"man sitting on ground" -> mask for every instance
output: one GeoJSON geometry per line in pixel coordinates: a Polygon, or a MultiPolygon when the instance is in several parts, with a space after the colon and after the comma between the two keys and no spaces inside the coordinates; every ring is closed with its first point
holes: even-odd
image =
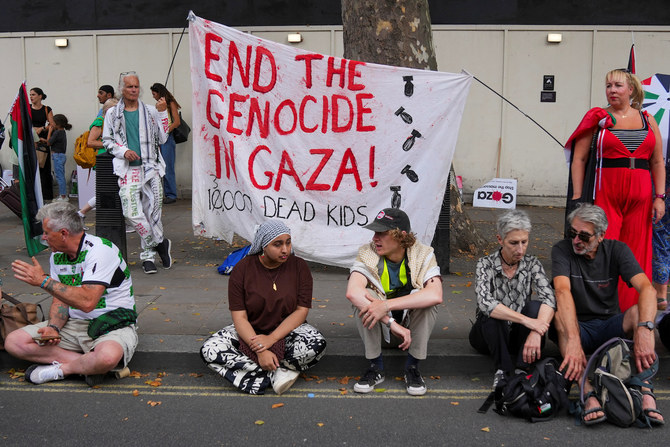
{"type": "Polygon", "coordinates": [[[384,382],[384,368],[382,354],[382,335],[388,344],[392,334],[397,337],[390,346],[397,346],[404,350],[409,350],[405,366],[405,382],[408,395],[422,395],[426,393],[426,386],[418,368],[419,360],[426,358],[428,340],[437,318],[437,305],[442,302],[442,281],[432,248],[418,242],[411,230],[410,221],[406,213],[399,209],[389,208],[380,211],[374,221],[365,227],[375,232],[371,242],[361,247],[357,258],[351,269],[346,295],[353,305],[358,329],[365,346],[365,356],[371,363],[354,387],[356,393],[370,393],[378,383],[384,382]]]}
{"type": "Polygon", "coordinates": [[[10,332],[5,341],[5,349],[14,357],[42,364],[29,367],[25,373],[26,381],[37,384],[61,379],[70,374],[85,374],[86,382],[91,386],[101,383],[104,374],[113,369],[126,366],[132,357],[138,341],[135,325],[137,316],[130,272],[118,248],[110,241],[85,233],[76,207],[67,202],[53,202],[38,210],[37,218],[42,220],[43,239],[52,251],[50,262],[50,274],[46,274],[34,256],[31,264],[17,259],[12,264],[15,278],[41,288],[54,296],[47,321],[10,332]]]}
{"type": "MultiPolygon", "coordinates": [[[[654,318],[656,313],[656,293],[650,282],[627,245],[621,241],[603,239],[608,223],[606,215],[600,207],[584,203],[568,216],[570,239],[564,239],[555,244],[552,250],[552,271],[556,296],[557,308],[554,321],[558,336],[558,344],[564,360],[560,367],[568,380],[581,380],[586,364],[586,354],[591,354],[603,343],[614,337],[633,338],[635,361],[638,372],[649,368],[655,360],[654,318]],[[620,311],[617,289],[619,276],[639,293],[639,302],[624,313],[620,311]]],[[[583,419],[588,426],[606,420],[601,401],[592,392],[593,388],[587,379],[583,391],[586,398],[583,419]]],[[[644,409],[652,424],[663,424],[663,418],[655,403],[655,398],[649,388],[642,388],[644,409]]]]}

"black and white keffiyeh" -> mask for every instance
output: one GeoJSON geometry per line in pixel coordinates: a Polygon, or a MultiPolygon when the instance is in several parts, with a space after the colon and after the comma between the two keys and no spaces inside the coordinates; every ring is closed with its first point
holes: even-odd
{"type": "Polygon", "coordinates": [[[282,221],[275,219],[267,221],[260,225],[256,231],[251,247],[247,255],[252,255],[260,253],[270,242],[279,236],[285,234],[291,235],[290,230],[282,221]]]}

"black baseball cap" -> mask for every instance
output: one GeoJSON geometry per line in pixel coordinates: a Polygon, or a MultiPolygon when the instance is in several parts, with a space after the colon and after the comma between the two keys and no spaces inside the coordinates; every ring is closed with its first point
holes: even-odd
{"type": "Polygon", "coordinates": [[[110,85],[102,85],[99,89],[99,91],[103,91],[112,95],[113,97],[114,95],[114,88],[110,85]]]}
{"type": "Polygon", "coordinates": [[[365,226],[364,228],[377,232],[383,232],[397,228],[402,231],[411,232],[411,227],[409,218],[405,212],[396,208],[385,208],[378,213],[373,222],[365,226]]]}

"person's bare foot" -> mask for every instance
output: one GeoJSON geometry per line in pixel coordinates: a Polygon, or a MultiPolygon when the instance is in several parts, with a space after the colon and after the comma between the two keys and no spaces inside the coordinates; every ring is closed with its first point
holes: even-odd
{"type": "Polygon", "coordinates": [[[597,398],[593,395],[588,398],[585,404],[585,410],[584,421],[586,422],[594,420],[601,418],[605,416],[604,412],[601,407],[601,405],[597,398]],[[595,411],[588,413],[591,410],[595,409],[600,407],[600,411],[595,411]]]}
{"type": "Polygon", "coordinates": [[[646,414],[649,418],[654,420],[659,424],[663,424],[664,419],[660,411],[654,411],[657,409],[655,397],[651,394],[644,394],[651,391],[647,388],[642,388],[643,396],[642,403],[642,407],[646,414]]]}

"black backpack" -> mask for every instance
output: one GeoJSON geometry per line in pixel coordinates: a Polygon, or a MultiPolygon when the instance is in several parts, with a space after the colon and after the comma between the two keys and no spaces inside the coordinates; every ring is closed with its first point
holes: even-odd
{"type": "MultiPolygon", "coordinates": [[[[550,357],[536,362],[528,373],[521,373],[509,376],[504,376],[498,383],[495,390],[492,394],[494,398],[486,400],[490,403],[491,399],[495,401],[495,411],[503,416],[511,415],[525,418],[532,422],[537,422],[550,420],[568,406],[568,395],[569,383],[559,370],[559,364],[555,359],[550,357]]],[[[484,413],[487,408],[485,403],[479,411],[484,413]]]]}
{"type": "MultiPolygon", "coordinates": [[[[658,370],[658,356],[650,368],[636,375],[632,373],[635,367],[632,353],[633,341],[619,338],[612,338],[597,349],[590,358],[583,376],[581,389],[583,390],[586,377],[590,379],[596,395],[602,404],[603,409],[608,421],[623,428],[635,425],[642,427],[650,426],[642,408],[642,398],[641,387],[653,389],[653,385],[643,383],[654,376],[658,370]]],[[[580,397],[582,408],[584,408],[585,395],[582,390],[580,397]]]]}

